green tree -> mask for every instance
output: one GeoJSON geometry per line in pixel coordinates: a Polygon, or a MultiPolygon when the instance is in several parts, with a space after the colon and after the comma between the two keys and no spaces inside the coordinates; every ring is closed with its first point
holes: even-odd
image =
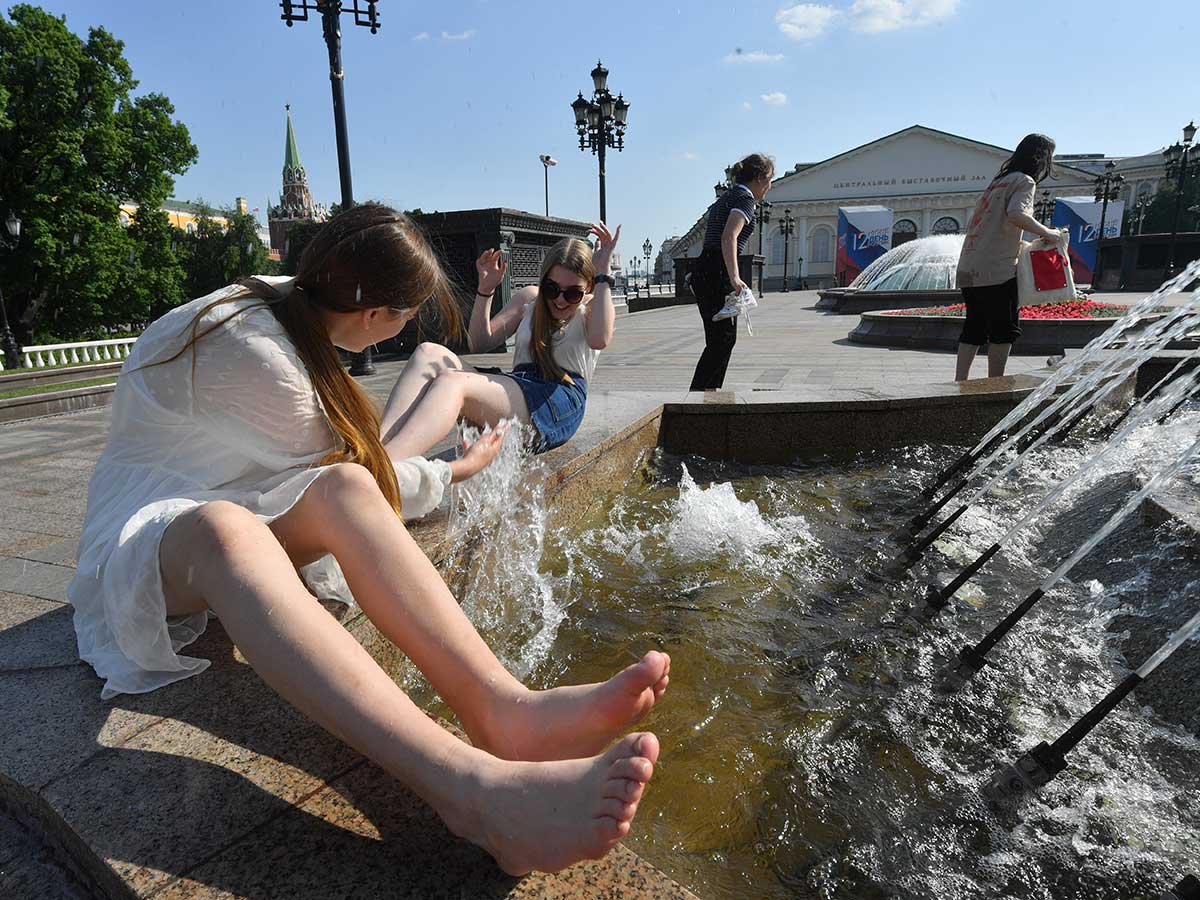
{"type": "MultiPolygon", "coordinates": [[[[0,254],[0,273],[11,320],[20,338],[27,342],[34,332],[72,338],[115,325],[145,321],[156,304],[147,288],[131,298],[127,293],[138,269],[145,275],[152,261],[170,250],[169,234],[154,213],[173,189],[173,176],[182,173],[198,156],[184,125],[172,119],[175,110],[164,95],[152,93],[132,97],[137,86],[120,41],[102,28],[91,29],[86,40],[69,31],[64,20],[28,4],[17,4],[0,23],[0,216],[13,209],[24,222],[18,252],[0,254]],[[119,223],[118,201],[138,203],[144,224],[126,231],[119,223]]],[[[157,277],[167,297],[178,296],[168,279],[179,270],[170,266],[157,277]]]]}
{"type": "MultiPolygon", "coordinates": [[[[1155,233],[1170,233],[1176,210],[1177,179],[1163,179],[1146,212],[1142,231],[1146,234],[1155,233]]],[[[1190,211],[1190,207],[1196,207],[1200,202],[1200,175],[1194,175],[1185,181],[1182,202],[1179,215],[1179,231],[1183,232],[1200,230],[1200,214],[1190,211]]]]}
{"type": "Polygon", "coordinates": [[[273,274],[277,267],[269,260],[267,249],[258,237],[257,222],[252,215],[225,210],[221,212],[225,225],[218,221],[209,207],[200,200],[195,233],[186,237],[184,250],[185,292],[189,298],[199,297],[232,283],[249,274],[273,274]]]}

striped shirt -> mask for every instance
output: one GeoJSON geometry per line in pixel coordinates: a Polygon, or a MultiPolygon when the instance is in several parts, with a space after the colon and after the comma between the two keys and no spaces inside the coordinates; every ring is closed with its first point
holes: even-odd
{"type": "Polygon", "coordinates": [[[707,214],[707,224],[703,246],[705,250],[721,250],[721,237],[731,214],[739,214],[744,217],[747,223],[738,234],[737,251],[739,255],[743,252],[755,227],[755,199],[749,188],[742,184],[738,184],[729,189],[709,207],[707,214]]]}

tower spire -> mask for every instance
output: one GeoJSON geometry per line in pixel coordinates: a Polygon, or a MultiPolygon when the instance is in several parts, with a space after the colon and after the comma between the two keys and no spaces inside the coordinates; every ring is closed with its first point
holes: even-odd
{"type": "Polygon", "coordinates": [[[290,104],[285,104],[286,116],[286,133],[284,163],[284,169],[285,179],[289,169],[303,169],[290,113],[290,104]]]}
{"type": "Polygon", "coordinates": [[[307,182],[306,172],[301,161],[290,111],[290,104],[285,104],[286,128],[284,159],[282,174],[282,190],[279,204],[269,209],[268,224],[271,235],[271,248],[282,252],[286,246],[287,233],[292,224],[302,221],[317,222],[324,221],[326,216],[325,209],[314,204],[307,182]]]}

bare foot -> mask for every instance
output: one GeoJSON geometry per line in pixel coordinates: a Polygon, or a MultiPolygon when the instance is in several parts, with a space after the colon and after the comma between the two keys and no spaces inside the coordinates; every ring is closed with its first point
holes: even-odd
{"type": "Polygon", "coordinates": [[[518,693],[501,698],[488,713],[486,721],[464,724],[473,745],[503,759],[533,761],[576,759],[597,754],[633,724],[644,718],[669,684],[670,657],[662,652],[650,651],[637,663],[626,668],[604,683],[560,687],[544,691],[532,691],[518,687],[518,693]]]}
{"type": "Polygon", "coordinates": [[[463,811],[443,816],[450,830],[484,848],[507,874],[522,875],[533,870],[555,872],[584,859],[601,859],[629,832],[646,784],[650,779],[660,750],[657,738],[651,733],[633,733],[624,738],[599,757],[536,763],[495,760],[488,762],[478,784],[468,791],[463,811]]]}

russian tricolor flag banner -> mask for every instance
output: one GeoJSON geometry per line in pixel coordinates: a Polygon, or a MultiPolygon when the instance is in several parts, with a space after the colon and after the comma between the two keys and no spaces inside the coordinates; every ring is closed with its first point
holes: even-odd
{"type": "MultiPolygon", "coordinates": [[[[1091,285],[1096,264],[1099,232],[1103,204],[1089,197],[1070,197],[1056,199],[1051,226],[1069,229],[1069,252],[1071,264],[1076,283],[1091,285]]],[[[1104,238],[1113,238],[1120,235],[1124,211],[1124,200],[1109,200],[1104,222],[1104,238]]]]}
{"type": "Polygon", "coordinates": [[[860,206],[856,207],[839,207],[838,214],[837,257],[837,270],[840,284],[847,285],[868,265],[892,247],[893,210],[882,206],[860,206]]]}

